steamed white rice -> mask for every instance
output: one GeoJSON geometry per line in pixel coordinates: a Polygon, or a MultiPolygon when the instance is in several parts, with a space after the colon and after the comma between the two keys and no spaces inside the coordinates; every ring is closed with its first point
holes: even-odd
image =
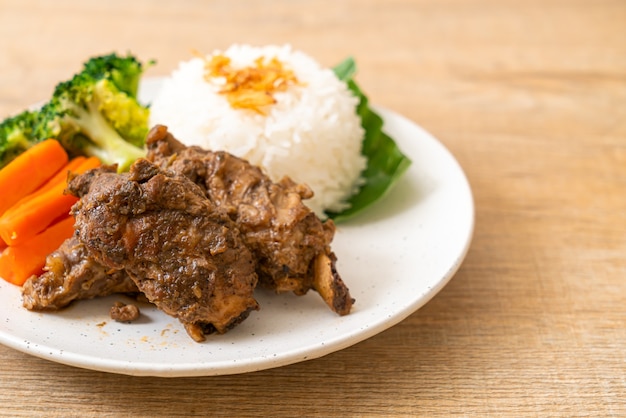
{"type": "Polygon", "coordinates": [[[307,184],[316,195],[305,203],[321,217],[325,211],[341,211],[347,207],[346,201],[358,188],[366,160],[361,154],[361,145],[364,133],[356,109],[358,101],[343,82],[337,79],[332,70],[323,68],[309,56],[288,46],[253,47],[246,45],[235,45],[224,51],[213,52],[230,58],[232,67],[250,67],[259,56],[268,59],[276,57],[283,65],[294,72],[298,82],[283,92],[274,93],[276,103],[265,108],[265,115],[246,109],[233,109],[224,94],[220,94],[220,79],[215,79],[208,83],[204,78],[204,59],[196,58],[180,63],[178,68],[166,79],[151,106],[150,124],[164,124],[176,138],[187,145],[197,145],[210,150],[225,150],[264,168],[267,174],[275,181],[286,175],[298,182],[307,184]]]}

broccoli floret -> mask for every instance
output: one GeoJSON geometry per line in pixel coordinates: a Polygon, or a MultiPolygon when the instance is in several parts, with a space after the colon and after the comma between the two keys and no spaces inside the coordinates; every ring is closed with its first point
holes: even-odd
{"type": "Polygon", "coordinates": [[[37,121],[38,112],[34,111],[26,110],[16,115],[8,118],[0,122],[0,168],[4,167],[8,163],[24,151],[39,142],[42,139],[33,136],[33,128],[37,121]]]}
{"type": "Polygon", "coordinates": [[[117,164],[120,171],[126,170],[134,160],[145,155],[144,142],[148,129],[149,108],[138,103],[137,96],[138,87],[142,71],[142,64],[131,55],[124,57],[114,54],[111,54],[92,58],[85,62],[82,70],[71,79],[60,83],[56,86],[51,99],[38,110],[29,110],[0,122],[0,169],[22,152],[36,143],[48,138],[58,139],[71,155],[81,155],[96,156],[105,164],[117,164]]]}
{"type": "MultiPolygon", "coordinates": [[[[93,57],[83,64],[83,69],[82,73],[87,74],[96,79],[107,79],[113,82],[118,89],[134,98],[137,97],[138,88],[141,75],[143,72],[143,65],[134,56],[130,55],[123,57],[113,53],[112,54],[93,57]]],[[[149,64],[154,63],[150,60],[149,64]]]]}
{"type": "Polygon", "coordinates": [[[52,99],[40,109],[39,122],[35,129],[35,134],[39,137],[55,137],[71,154],[97,156],[104,164],[117,164],[120,171],[126,170],[137,158],[145,156],[145,151],[142,147],[148,128],[149,110],[132,97],[116,87],[115,83],[106,78],[98,79],[86,72],[81,72],[68,81],[60,83],[56,86],[52,99]]]}

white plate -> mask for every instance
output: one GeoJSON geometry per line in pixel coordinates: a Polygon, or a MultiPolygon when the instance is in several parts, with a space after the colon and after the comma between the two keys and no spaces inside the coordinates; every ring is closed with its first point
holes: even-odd
{"type": "MultiPolygon", "coordinates": [[[[149,306],[142,306],[142,318],[133,324],[117,323],[109,318],[108,311],[114,301],[125,299],[120,296],[76,303],[65,310],[55,313],[34,313],[22,308],[19,288],[0,280],[0,303],[5,315],[0,320],[0,343],[29,354],[60,363],[95,370],[132,375],[167,376],[203,376],[242,373],[277,367],[323,356],[360,342],[398,323],[422,306],[442,288],[458,269],[468,249],[473,232],[474,212],[472,194],[464,173],[454,158],[435,138],[407,119],[389,110],[378,109],[385,122],[385,131],[393,137],[413,163],[405,175],[385,198],[354,220],[339,225],[332,247],[338,257],[337,268],[357,301],[350,314],[341,318],[330,311],[314,291],[300,298],[289,294],[279,295],[258,291],[256,296],[262,308],[227,334],[209,336],[204,343],[193,342],[176,320],[149,306]]],[[[148,79],[142,86],[142,98],[149,101],[159,87],[159,79],[148,79]]]]}

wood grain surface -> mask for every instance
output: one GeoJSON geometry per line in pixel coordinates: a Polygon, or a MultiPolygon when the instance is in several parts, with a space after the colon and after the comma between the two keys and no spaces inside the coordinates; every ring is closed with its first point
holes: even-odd
{"type": "Polygon", "coordinates": [[[116,50],[159,60],[145,75],[166,75],[194,49],[206,52],[238,42],[261,45],[290,43],[329,66],[352,54],[359,65],[358,80],[375,104],[390,108],[412,119],[436,136],[456,157],[470,180],[476,204],[476,226],[473,242],[464,264],[448,285],[425,306],[395,327],[354,346],[316,360],[254,373],[219,377],[162,379],[107,374],[60,365],[0,346],[0,416],[116,416],[158,417],[195,416],[381,416],[626,417],[626,2],[619,0],[454,0],[190,1],[61,1],[0,0],[0,116],[4,117],[46,97],[57,82],[75,70],[87,57],[116,50]]]}

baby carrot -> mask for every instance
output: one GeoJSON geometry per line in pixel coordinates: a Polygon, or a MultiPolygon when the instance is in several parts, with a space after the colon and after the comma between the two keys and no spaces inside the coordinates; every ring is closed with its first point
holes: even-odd
{"type": "Polygon", "coordinates": [[[77,156],[71,160],[63,167],[51,178],[46,182],[34,191],[21,199],[6,211],[11,211],[14,207],[16,208],[28,200],[32,199],[36,196],[44,193],[58,184],[66,181],[68,176],[68,172],[74,172],[80,165],[86,161],[86,157],[82,156],[77,156]]]}
{"type": "Polygon", "coordinates": [[[6,247],[0,255],[0,276],[7,281],[16,285],[21,286],[30,276],[40,274],[45,264],[46,257],[60,246],[67,238],[71,237],[74,231],[74,217],[68,216],[45,230],[26,241],[18,245],[6,247]]]}
{"type": "Polygon", "coordinates": [[[0,214],[2,214],[22,198],[35,190],[50,178],[61,168],[68,162],[68,155],[59,142],[53,139],[49,139],[41,142],[28,149],[0,170],[0,189],[2,192],[0,198],[0,214]]]}
{"type": "MultiPolygon", "coordinates": [[[[71,207],[78,199],[71,195],[64,194],[67,184],[65,179],[42,193],[35,193],[32,199],[25,200],[21,205],[12,207],[0,217],[0,236],[10,247],[26,241],[46,228],[57,219],[68,214],[71,207]]],[[[87,159],[72,171],[79,174],[96,167],[101,164],[97,158],[93,157],[87,159]]]]}

